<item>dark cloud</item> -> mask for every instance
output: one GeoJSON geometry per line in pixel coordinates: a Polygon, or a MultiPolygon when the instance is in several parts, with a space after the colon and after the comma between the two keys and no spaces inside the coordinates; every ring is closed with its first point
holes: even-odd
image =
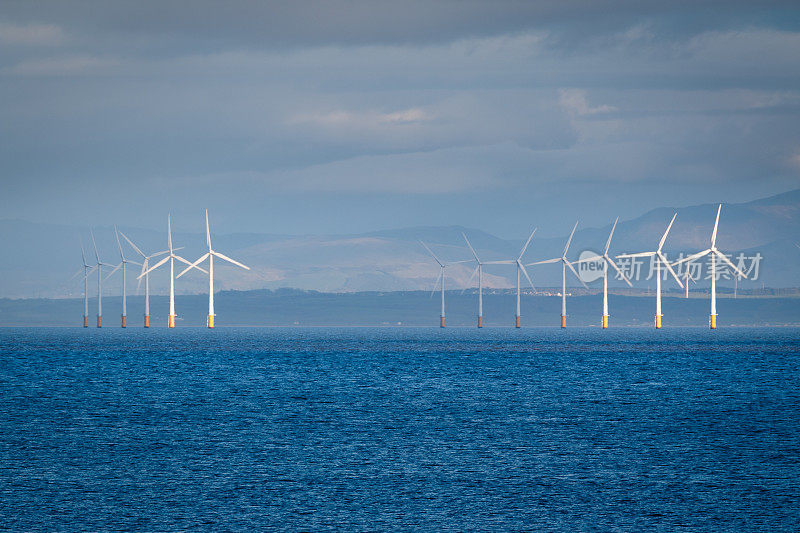
{"type": "Polygon", "coordinates": [[[269,220],[274,232],[357,231],[413,224],[482,224],[487,230],[513,234],[539,215],[560,232],[578,214],[599,225],[613,214],[631,215],[669,201],[677,205],[718,200],[739,200],[792,188],[800,181],[800,11],[790,3],[712,2],[420,2],[197,2],[9,2],[0,7],[0,170],[5,193],[0,206],[6,216],[107,223],[121,219],[143,226],[168,210],[189,213],[211,202],[240,229],[269,220]]]}

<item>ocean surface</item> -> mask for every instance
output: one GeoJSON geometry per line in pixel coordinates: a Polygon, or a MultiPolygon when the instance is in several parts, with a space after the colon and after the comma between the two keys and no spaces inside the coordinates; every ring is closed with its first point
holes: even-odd
{"type": "Polygon", "coordinates": [[[800,531],[800,329],[608,329],[328,329],[75,329],[1,329],[0,339],[0,528],[15,530],[327,530],[800,531]]]}

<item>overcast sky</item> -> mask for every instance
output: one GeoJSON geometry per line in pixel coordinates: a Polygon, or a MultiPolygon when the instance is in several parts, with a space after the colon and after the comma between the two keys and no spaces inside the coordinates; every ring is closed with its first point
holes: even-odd
{"type": "Polygon", "coordinates": [[[523,238],[534,224],[547,236],[567,232],[577,217],[588,227],[637,215],[653,207],[723,201],[743,201],[800,187],[800,7],[771,2],[676,2],[520,1],[320,2],[34,2],[10,0],[0,4],[0,217],[64,223],[162,226],[168,210],[174,213],[177,228],[200,230],[203,208],[208,207],[220,229],[277,233],[346,233],[407,226],[463,224],[511,238],[523,238]]]}

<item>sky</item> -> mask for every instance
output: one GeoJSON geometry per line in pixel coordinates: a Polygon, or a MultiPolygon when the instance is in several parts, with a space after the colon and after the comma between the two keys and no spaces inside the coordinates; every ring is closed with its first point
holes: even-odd
{"type": "Polygon", "coordinates": [[[605,226],[615,217],[630,218],[656,207],[745,201],[800,187],[800,7],[790,2],[412,1],[241,2],[171,1],[152,2],[9,1],[0,5],[0,218],[86,225],[122,224],[161,229],[169,211],[178,230],[200,231],[204,207],[226,232],[250,231],[283,234],[355,233],[419,225],[465,225],[510,238],[524,238],[534,224],[544,236],[564,235],[578,218],[583,226],[605,226]]]}

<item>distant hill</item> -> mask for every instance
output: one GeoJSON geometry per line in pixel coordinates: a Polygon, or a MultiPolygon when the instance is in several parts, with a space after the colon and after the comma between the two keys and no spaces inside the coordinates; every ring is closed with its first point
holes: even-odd
{"type": "MultiPolygon", "coordinates": [[[[215,248],[253,267],[248,273],[216,262],[216,288],[242,290],[290,288],[331,292],[430,290],[439,270],[417,241],[427,241],[443,261],[472,259],[460,234],[466,233],[483,261],[515,258],[524,242],[504,239],[473,228],[450,226],[404,228],[349,235],[309,235],[295,236],[257,233],[214,234],[215,248]]],[[[0,296],[15,298],[80,296],[83,286],[69,277],[80,268],[79,240],[81,236],[91,262],[93,254],[87,228],[4,219],[0,224],[0,243],[4,251],[4,261],[0,265],[0,296]]],[[[800,285],[800,250],[793,244],[800,241],[800,189],[742,204],[727,204],[723,207],[717,246],[727,253],[742,251],[763,256],[759,280],[742,282],[742,287],[787,287],[800,285]]],[[[680,208],[662,207],[618,224],[612,245],[612,254],[653,250],[673,213],[679,214],[665,247],[671,258],[708,247],[717,205],[706,204],[680,208]]],[[[610,225],[599,228],[577,228],[569,256],[576,259],[583,250],[601,251],[610,230],[610,225]]],[[[566,238],[534,238],[524,260],[528,262],[560,256],[566,238]]],[[[148,252],[166,248],[165,232],[123,226],[119,228],[148,252]]],[[[486,265],[484,283],[489,288],[511,287],[515,281],[513,265],[486,265]]],[[[174,233],[175,246],[186,246],[180,253],[192,260],[204,252],[205,239],[202,233],[174,233]]],[[[119,261],[112,227],[95,228],[101,259],[112,264],[119,261]]],[[[530,268],[536,285],[559,285],[560,269],[557,264],[530,268]]],[[[181,295],[206,291],[207,279],[194,272],[180,279],[176,289],[181,295]]],[[[460,288],[468,283],[474,264],[461,264],[448,269],[447,287],[460,288]]],[[[154,272],[151,283],[154,294],[167,292],[167,271],[154,272]]],[[[117,277],[106,284],[107,295],[120,294],[120,281],[117,277]]],[[[637,286],[646,287],[654,285],[653,279],[640,281],[637,286]]],[[[90,294],[96,294],[96,278],[92,277],[90,294]]],[[[131,290],[135,292],[135,276],[130,276],[131,290]]],[[[137,259],[132,250],[126,247],[129,258],[137,259]]],[[[721,280],[721,285],[731,285],[730,281],[721,280]]],[[[571,278],[568,285],[578,285],[571,278]]]]}

